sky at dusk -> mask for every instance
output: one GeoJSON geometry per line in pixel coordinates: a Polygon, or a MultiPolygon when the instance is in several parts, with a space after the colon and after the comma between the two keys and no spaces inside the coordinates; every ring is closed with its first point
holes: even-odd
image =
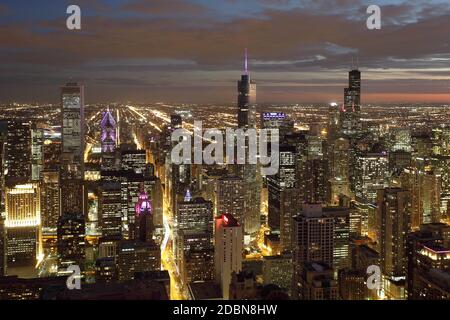
{"type": "Polygon", "coordinates": [[[261,103],[281,103],[342,101],[352,57],[358,56],[363,79],[362,90],[362,102],[431,102],[450,103],[450,0],[444,0],[231,0],[26,0],[0,0],[0,101],[39,102],[58,102],[59,86],[69,81],[79,81],[86,85],[86,103],[118,101],[147,102],[230,103],[236,101],[236,82],[242,73],[244,49],[248,47],[250,72],[257,85],[257,100],[261,103]],[[66,7],[71,4],[80,5],[82,12],[82,28],[79,32],[66,29],[66,7]],[[366,26],[367,8],[371,4],[380,5],[382,12],[382,30],[368,30],[366,26]]]}

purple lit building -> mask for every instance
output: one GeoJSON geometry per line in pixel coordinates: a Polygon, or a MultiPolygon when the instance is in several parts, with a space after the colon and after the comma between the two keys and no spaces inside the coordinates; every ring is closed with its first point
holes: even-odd
{"type": "Polygon", "coordinates": [[[152,207],[151,203],[147,194],[142,185],[138,199],[138,201],[135,206],[135,214],[136,212],[135,221],[135,236],[136,240],[144,242],[148,241],[152,239],[153,227],[153,222],[152,207]]]}
{"type": "Polygon", "coordinates": [[[101,125],[101,136],[102,152],[114,152],[116,144],[116,122],[109,109],[107,109],[103,114],[101,125]]]}

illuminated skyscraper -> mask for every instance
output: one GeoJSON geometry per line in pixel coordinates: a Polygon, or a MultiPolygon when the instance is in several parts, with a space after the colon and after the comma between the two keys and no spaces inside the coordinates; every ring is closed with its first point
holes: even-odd
{"type": "Polygon", "coordinates": [[[281,145],[279,151],[279,169],[277,174],[267,177],[268,193],[268,203],[269,207],[268,218],[268,224],[272,231],[280,231],[281,218],[285,215],[281,210],[282,205],[281,199],[283,190],[295,188],[296,184],[295,159],[296,155],[294,146],[286,145],[281,145]]]}
{"type": "Polygon", "coordinates": [[[340,116],[341,132],[346,136],[354,136],[360,133],[362,128],[360,120],[361,102],[361,73],[356,67],[349,72],[349,85],[344,91],[344,104],[339,112],[341,112],[340,116]]]}
{"type": "Polygon", "coordinates": [[[221,286],[224,301],[229,299],[229,289],[231,281],[231,277],[233,272],[239,273],[242,269],[243,236],[243,231],[242,227],[234,217],[230,214],[223,214],[215,218],[215,242],[214,246],[215,250],[215,268],[216,280],[221,286]]]}
{"type": "Polygon", "coordinates": [[[349,182],[350,190],[354,195],[356,192],[356,178],[362,176],[356,170],[358,166],[357,161],[359,153],[358,143],[358,139],[361,138],[363,130],[361,119],[361,73],[356,66],[349,73],[349,86],[344,91],[344,102],[342,106],[340,106],[339,113],[339,124],[338,137],[342,137],[348,139],[349,143],[348,155],[349,173],[349,182]]]}
{"type": "Polygon", "coordinates": [[[290,294],[292,287],[292,279],[293,273],[292,262],[292,258],[291,254],[282,254],[284,255],[270,256],[263,256],[263,275],[264,285],[274,284],[278,286],[290,294]]]}
{"type": "MultiPolygon", "coordinates": [[[[254,234],[259,230],[260,222],[260,197],[261,181],[257,171],[257,165],[247,163],[236,165],[236,175],[244,181],[244,185],[245,191],[243,195],[245,204],[244,210],[240,213],[240,216],[234,216],[244,225],[245,233],[254,234]]],[[[238,100],[237,104],[238,110],[238,128],[243,129],[256,128],[256,112],[255,108],[256,98],[256,85],[251,79],[248,70],[248,61],[247,50],[245,50],[244,73],[238,83],[238,100]]],[[[246,137],[245,152],[247,161],[249,140],[247,135],[246,137]]]]}
{"type": "Polygon", "coordinates": [[[135,222],[135,239],[142,242],[152,241],[154,228],[153,223],[152,210],[152,205],[149,199],[148,195],[144,190],[142,185],[140,192],[138,200],[135,206],[136,221],[135,222]]]}
{"type": "Polygon", "coordinates": [[[61,165],[60,175],[61,213],[62,216],[66,215],[84,217],[84,188],[83,184],[84,172],[84,150],[85,140],[84,97],[84,87],[76,83],[69,83],[61,88],[62,114],[61,140],[62,144],[61,165]]]}
{"type": "Polygon", "coordinates": [[[386,188],[378,191],[378,215],[381,268],[384,278],[383,286],[387,296],[391,298],[404,298],[405,279],[407,272],[407,234],[411,228],[411,206],[410,193],[408,190],[400,188],[386,188]]]}
{"type": "Polygon", "coordinates": [[[83,270],[86,256],[85,249],[86,249],[85,230],[85,219],[79,215],[73,214],[65,214],[59,218],[57,230],[57,241],[58,263],[59,272],[64,272],[67,267],[71,265],[78,265],[83,270]]]}
{"type": "Polygon", "coordinates": [[[137,272],[157,271],[161,269],[161,254],[160,247],[153,241],[147,241],[145,242],[124,240],[120,242],[117,251],[117,261],[116,259],[118,276],[119,281],[134,279],[137,272]]]}
{"type": "Polygon", "coordinates": [[[450,300],[450,226],[443,223],[433,223],[421,225],[420,229],[408,235],[408,298],[412,300],[450,300]]]}
{"type": "Polygon", "coordinates": [[[135,173],[142,174],[144,173],[146,165],[146,151],[144,150],[125,150],[121,152],[121,169],[124,170],[133,170],[135,173]]]}
{"type": "Polygon", "coordinates": [[[78,176],[83,178],[84,158],[84,130],[85,123],[84,114],[84,86],[76,83],[68,83],[61,88],[62,110],[62,154],[70,154],[71,164],[77,165],[78,176]]]}
{"type": "Polygon", "coordinates": [[[118,277],[120,281],[134,279],[136,273],[141,272],[161,270],[161,253],[160,248],[153,239],[153,233],[154,229],[153,224],[152,209],[152,205],[147,194],[141,185],[140,193],[138,200],[135,204],[135,213],[134,236],[134,240],[124,240],[120,242],[117,251],[117,259],[118,277]]]}
{"type": "Polygon", "coordinates": [[[6,143],[5,148],[5,181],[7,185],[12,186],[29,182],[31,179],[31,125],[29,122],[14,120],[9,120],[8,122],[6,143]]]}
{"type": "Polygon", "coordinates": [[[101,164],[102,170],[114,170],[116,167],[116,152],[115,154],[117,136],[116,127],[116,122],[109,108],[105,111],[104,111],[101,123],[101,135],[102,155],[101,164]]]}
{"type": "Polygon", "coordinates": [[[381,152],[369,152],[359,155],[356,162],[355,193],[357,197],[368,200],[370,202],[376,202],[377,190],[385,187],[388,183],[388,172],[389,165],[387,152],[383,151],[381,152]]]}
{"type": "MultiPolygon", "coordinates": [[[[78,171],[74,171],[68,172],[63,169],[61,172],[60,181],[60,197],[61,209],[60,214],[63,215],[67,214],[71,215],[75,214],[83,216],[84,210],[84,190],[83,179],[73,177],[78,174],[78,171]]],[[[68,165],[72,168],[76,167],[68,165]]]]}
{"type": "Polygon", "coordinates": [[[101,184],[99,199],[99,224],[101,232],[103,237],[114,236],[122,236],[122,202],[121,183],[117,181],[103,181],[101,184]]]}
{"type": "Polygon", "coordinates": [[[44,134],[44,130],[37,125],[38,124],[33,124],[31,131],[31,179],[34,181],[39,181],[41,172],[43,169],[44,160],[43,156],[44,156],[43,150],[44,134]]]}
{"type": "Polygon", "coordinates": [[[436,174],[440,174],[441,184],[441,194],[440,196],[441,202],[440,204],[442,217],[440,218],[450,224],[450,155],[448,156],[437,156],[433,157],[434,166],[436,174]]]}
{"type": "Polygon", "coordinates": [[[340,137],[340,113],[341,109],[338,104],[334,102],[330,104],[328,112],[327,136],[329,143],[330,144],[331,144],[337,139],[340,137]]]}
{"type": "Polygon", "coordinates": [[[302,162],[300,166],[300,170],[303,170],[302,177],[304,181],[304,186],[302,192],[304,195],[306,203],[326,203],[326,196],[327,176],[326,178],[327,161],[326,152],[323,151],[326,149],[326,141],[322,139],[322,137],[315,135],[307,135],[307,149],[302,151],[301,150],[302,162]]]}
{"type": "Polygon", "coordinates": [[[435,128],[434,127],[432,131],[433,153],[434,155],[449,156],[450,156],[450,127],[442,125],[442,126],[435,128]]]}
{"type": "Polygon", "coordinates": [[[411,142],[411,133],[409,128],[397,128],[393,130],[392,129],[391,135],[391,139],[390,139],[392,147],[391,148],[392,151],[401,151],[410,152],[412,151],[411,142]]]}
{"type": "Polygon", "coordinates": [[[252,81],[248,72],[248,62],[247,49],[245,52],[245,62],[244,69],[245,73],[241,76],[241,80],[238,83],[238,128],[247,128],[255,126],[255,114],[254,105],[256,101],[256,84],[252,81]]]}
{"type": "Polygon", "coordinates": [[[325,217],[334,219],[333,228],[333,262],[332,266],[336,272],[341,269],[349,267],[350,263],[349,255],[350,229],[350,209],[346,207],[325,207],[322,209],[325,217]]]}
{"type": "Polygon", "coordinates": [[[404,188],[409,190],[411,194],[411,226],[414,230],[418,229],[421,224],[433,223],[437,223],[441,221],[441,210],[440,206],[441,188],[441,175],[438,173],[430,171],[423,171],[412,168],[406,168],[400,175],[401,186],[404,188]]]}
{"type": "Polygon", "coordinates": [[[5,219],[1,214],[0,217],[0,277],[5,276],[6,274],[7,268],[6,270],[7,264],[6,265],[7,260],[6,258],[7,244],[5,220],[5,219]]]}
{"type": "Polygon", "coordinates": [[[58,171],[45,170],[40,173],[42,174],[41,181],[41,199],[40,203],[41,211],[42,229],[44,234],[56,234],[57,225],[60,214],[60,196],[59,173],[58,171]]]}
{"type": "Polygon", "coordinates": [[[329,198],[327,202],[331,205],[338,205],[340,195],[350,196],[349,175],[349,160],[348,156],[349,148],[349,144],[348,139],[340,138],[333,141],[328,150],[329,160],[329,170],[330,174],[328,178],[329,188],[328,194],[329,198]]]}
{"type": "Polygon", "coordinates": [[[115,150],[116,142],[116,122],[110,110],[108,109],[103,113],[103,117],[101,123],[101,136],[102,148],[102,152],[112,152],[115,150]]]}
{"type": "Polygon", "coordinates": [[[233,176],[229,177],[223,177],[217,180],[216,199],[216,207],[218,213],[221,212],[233,215],[233,217],[239,221],[243,220],[244,211],[245,209],[245,181],[238,177],[233,176]]]}
{"type": "Polygon", "coordinates": [[[41,224],[40,205],[39,188],[37,184],[27,184],[23,185],[17,185],[11,188],[6,188],[6,220],[5,222],[7,234],[7,250],[8,266],[27,266],[35,264],[41,253],[41,224]]]}
{"type": "Polygon", "coordinates": [[[325,216],[322,210],[322,204],[304,204],[301,213],[293,219],[293,253],[294,275],[294,282],[293,293],[294,297],[301,296],[303,289],[301,286],[301,280],[305,273],[304,269],[306,263],[318,262],[319,263],[324,263],[330,267],[333,265],[334,233],[334,218],[325,216]]]}
{"type": "Polygon", "coordinates": [[[294,235],[293,239],[294,243],[294,262],[296,266],[301,264],[307,261],[311,262],[320,261],[324,262],[331,266],[333,265],[333,258],[334,218],[324,214],[321,204],[304,204],[301,212],[298,216],[294,218],[294,235]]]}
{"type": "Polygon", "coordinates": [[[288,118],[288,116],[283,112],[261,112],[261,128],[266,129],[278,129],[279,133],[280,141],[283,142],[286,135],[292,132],[294,128],[294,122],[288,118]]]}
{"type": "Polygon", "coordinates": [[[213,221],[213,207],[212,202],[200,198],[190,199],[190,195],[187,195],[184,202],[178,203],[177,212],[174,218],[174,247],[176,260],[183,278],[188,282],[195,281],[204,281],[213,279],[214,272],[213,221]]]}
{"type": "Polygon", "coordinates": [[[59,170],[60,165],[61,161],[62,148],[61,139],[60,126],[56,126],[51,128],[50,130],[44,130],[44,140],[43,149],[44,169],[46,170],[59,170]]]}

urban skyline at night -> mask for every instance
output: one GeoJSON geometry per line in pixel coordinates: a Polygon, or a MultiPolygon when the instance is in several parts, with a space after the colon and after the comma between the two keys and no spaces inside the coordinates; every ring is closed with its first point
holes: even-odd
{"type": "Polygon", "coordinates": [[[78,0],[77,4],[44,0],[37,5],[5,0],[0,5],[0,38],[0,57],[6,62],[0,66],[0,300],[132,300],[167,301],[155,307],[174,317],[269,316],[279,319],[298,307],[297,300],[450,300],[450,70],[447,65],[450,60],[450,5],[448,1],[358,0],[110,0],[78,0]]]}

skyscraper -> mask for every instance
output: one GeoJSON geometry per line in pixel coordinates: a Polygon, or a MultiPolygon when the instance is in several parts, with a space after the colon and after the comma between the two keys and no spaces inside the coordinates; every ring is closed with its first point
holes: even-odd
{"type": "Polygon", "coordinates": [[[411,229],[418,229],[421,224],[433,223],[437,223],[441,221],[441,198],[441,176],[438,172],[417,170],[416,168],[406,168],[400,175],[401,186],[404,188],[409,190],[411,194],[411,229]]]}
{"type": "Polygon", "coordinates": [[[16,184],[23,184],[29,182],[31,178],[31,126],[30,122],[15,120],[8,120],[7,133],[5,149],[5,184],[12,187],[16,184]]]}
{"type": "Polygon", "coordinates": [[[86,254],[85,225],[85,219],[78,214],[64,214],[58,219],[57,236],[58,268],[58,272],[63,272],[71,265],[78,265],[83,271],[86,254]]]}
{"type": "Polygon", "coordinates": [[[357,68],[353,68],[349,73],[349,85],[344,91],[344,104],[341,109],[340,120],[342,133],[346,136],[354,136],[360,134],[362,129],[360,120],[361,102],[361,72],[357,68]]]}
{"type": "Polygon", "coordinates": [[[245,209],[245,181],[238,177],[234,176],[220,177],[217,182],[216,197],[216,207],[217,213],[221,212],[233,215],[233,217],[239,221],[243,220],[245,209]]]}
{"type": "Polygon", "coordinates": [[[283,191],[287,189],[293,189],[296,185],[296,173],[295,168],[296,150],[294,146],[286,145],[281,145],[279,151],[279,158],[280,160],[278,173],[267,177],[268,193],[268,203],[269,207],[268,218],[268,224],[272,231],[279,231],[280,229],[281,218],[284,216],[284,212],[280,212],[282,204],[281,199],[283,191]]]}
{"type": "MultiPolygon", "coordinates": [[[[67,176],[67,171],[63,169],[61,173],[60,182],[60,199],[61,207],[60,214],[63,215],[67,214],[71,215],[76,214],[80,216],[80,217],[84,217],[84,189],[83,180],[80,178],[74,178],[78,171],[71,171],[67,176]]],[[[70,168],[74,168],[72,165],[70,168]]]]}
{"type": "Polygon", "coordinates": [[[349,255],[350,231],[350,209],[346,207],[323,207],[323,212],[324,216],[334,219],[333,234],[333,267],[336,272],[341,269],[349,267],[350,263],[349,255]]]}
{"type": "Polygon", "coordinates": [[[328,151],[329,168],[328,185],[329,190],[328,193],[329,197],[327,201],[329,205],[337,205],[339,202],[339,196],[341,195],[350,196],[349,175],[349,157],[348,159],[349,144],[348,140],[343,138],[338,138],[327,145],[329,146],[328,151]]]}
{"type": "Polygon", "coordinates": [[[294,218],[293,225],[293,265],[294,269],[293,286],[293,297],[301,296],[303,291],[302,280],[306,282],[305,277],[308,272],[304,270],[308,263],[324,263],[328,266],[327,270],[333,266],[334,232],[334,218],[325,216],[322,210],[322,204],[303,204],[302,212],[294,218]]]}
{"type": "Polygon", "coordinates": [[[177,210],[174,221],[174,247],[176,260],[183,278],[188,282],[195,281],[204,281],[211,280],[214,274],[214,270],[213,223],[213,207],[212,202],[199,198],[190,199],[188,195],[183,202],[178,203],[177,210]]]}
{"type": "Polygon", "coordinates": [[[114,151],[116,146],[116,122],[109,108],[103,113],[103,117],[101,123],[101,134],[102,152],[106,152],[106,153],[114,151]]]}
{"type": "Polygon", "coordinates": [[[123,281],[133,279],[135,278],[136,273],[152,271],[157,271],[161,269],[161,254],[160,247],[153,241],[145,241],[147,242],[125,240],[120,242],[117,251],[117,264],[118,280],[123,281]]]}
{"type": "Polygon", "coordinates": [[[304,170],[302,177],[304,180],[304,184],[302,192],[304,195],[306,203],[326,203],[327,169],[327,153],[323,151],[326,149],[326,141],[319,136],[315,135],[307,135],[307,149],[301,151],[302,163],[299,170],[304,170]]]}
{"type": "Polygon", "coordinates": [[[84,161],[84,134],[85,130],[84,107],[84,86],[76,83],[68,83],[61,88],[62,110],[62,154],[70,154],[71,163],[77,166],[78,177],[83,177],[84,161]]]}
{"type": "Polygon", "coordinates": [[[60,180],[61,196],[61,215],[77,215],[84,220],[84,190],[83,186],[84,170],[85,121],[84,116],[84,87],[76,83],[68,83],[61,88],[62,123],[61,132],[62,151],[61,160],[60,180]]]}
{"type": "Polygon", "coordinates": [[[450,226],[442,223],[421,224],[420,229],[408,235],[408,299],[415,300],[422,300],[426,299],[433,300],[450,300],[450,226]]]}
{"type": "Polygon", "coordinates": [[[41,252],[40,248],[41,242],[41,224],[40,205],[39,188],[37,184],[26,184],[22,185],[17,185],[12,188],[6,188],[6,220],[5,222],[7,234],[7,246],[8,266],[27,266],[34,265],[41,252]]]}
{"type": "Polygon", "coordinates": [[[135,205],[135,211],[136,215],[135,224],[135,230],[134,234],[136,240],[142,242],[153,241],[153,233],[154,229],[152,213],[153,209],[147,193],[142,185],[137,203],[135,205]]]}
{"type": "Polygon", "coordinates": [[[356,173],[355,182],[355,193],[357,197],[364,199],[370,202],[376,202],[377,190],[384,188],[387,184],[388,175],[389,169],[388,156],[386,151],[379,152],[365,152],[357,156],[355,172],[356,173]]]}
{"type": "Polygon", "coordinates": [[[141,272],[161,270],[161,253],[160,248],[156,243],[153,238],[154,227],[152,213],[152,204],[147,194],[141,185],[140,193],[134,208],[135,210],[134,239],[120,241],[117,251],[117,258],[118,278],[120,281],[134,279],[136,273],[141,272]]]}
{"type": "Polygon", "coordinates": [[[408,190],[400,188],[386,188],[378,191],[378,213],[379,233],[381,268],[384,278],[384,288],[388,296],[395,292],[399,292],[399,296],[394,296],[390,298],[404,298],[404,294],[405,280],[407,272],[407,234],[410,230],[411,226],[411,208],[410,193],[408,190]]]}
{"type": "Polygon", "coordinates": [[[115,153],[117,137],[116,126],[116,122],[109,108],[105,111],[104,111],[101,123],[101,139],[102,151],[101,166],[102,170],[112,170],[116,168],[116,153],[115,153]]]}
{"type": "MultiPolygon", "coordinates": [[[[236,175],[243,180],[245,191],[243,194],[244,198],[244,209],[237,219],[243,224],[245,233],[250,234],[256,234],[260,226],[260,198],[261,180],[255,164],[244,163],[236,165],[236,175]]],[[[255,108],[256,98],[256,84],[252,81],[248,71],[248,57],[246,48],[244,63],[244,73],[238,83],[238,128],[244,130],[256,127],[256,112],[255,108]]],[[[249,139],[246,133],[245,140],[246,138],[245,149],[246,159],[248,162],[249,139]]]]}
{"type": "Polygon", "coordinates": [[[215,267],[216,281],[220,284],[222,291],[223,299],[229,299],[229,289],[233,272],[239,273],[242,269],[243,236],[243,231],[242,227],[234,217],[230,214],[223,214],[215,218],[215,242],[214,246],[215,250],[215,267]]]}
{"type": "Polygon", "coordinates": [[[264,285],[274,284],[278,286],[290,294],[292,287],[292,279],[293,273],[292,262],[292,258],[291,254],[282,254],[284,255],[270,256],[263,256],[263,275],[264,285]]]}
{"type": "Polygon", "coordinates": [[[321,261],[326,263],[330,266],[333,266],[333,258],[334,218],[324,214],[321,204],[304,204],[301,213],[294,218],[294,233],[293,237],[294,247],[294,264],[299,266],[306,261],[313,262],[321,261]]]}
{"type": "Polygon", "coordinates": [[[33,124],[31,128],[31,179],[34,181],[39,181],[41,172],[43,169],[44,160],[43,156],[44,156],[43,150],[44,134],[44,130],[37,124],[33,124]]]}
{"type": "Polygon", "coordinates": [[[288,118],[287,114],[283,112],[261,112],[261,128],[266,129],[278,129],[279,133],[280,141],[283,142],[286,135],[292,132],[294,126],[294,122],[288,118]]]}
{"type": "Polygon", "coordinates": [[[7,242],[6,233],[5,219],[1,214],[0,217],[0,277],[5,276],[7,271],[6,267],[7,267],[6,261],[7,261],[6,257],[7,245],[6,240],[7,242]]]}
{"type": "Polygon", "coordinates": [[[40,205],[41,213],[42,229],[44,234],[56,234],[57,225],[60,214],[60,195],[59,172],[51,170],[45,170],[41,172],[41,198],[40,205]]]}
{"type": "Polygon", "coordinates": [[[252,81],[248,72],[248,62],[247,49],[245,52],[244,73],[241,77],[241,79],[238,83],[238,128],[247,128],[255,126],[255,114],[254,105],[256,101],[256,84],[252,81]]]}
{"type": "Polygon", "coordinates": [[[121,183],[117,181],[103,181],[101,184],[99,198],[99,224],[101,232],[103,237],[114,236],[122,237],[122,202],[121,183]]]}

